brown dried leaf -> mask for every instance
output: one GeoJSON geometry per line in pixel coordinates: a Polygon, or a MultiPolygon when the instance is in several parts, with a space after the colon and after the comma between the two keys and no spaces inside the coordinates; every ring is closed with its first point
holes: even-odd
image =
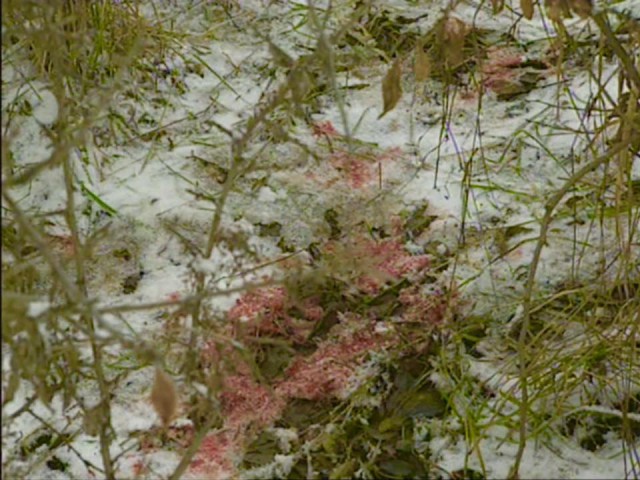
{"type": "Polygon", "coordinates": [[[454,17],[450,17],[445,20],[442,38],[446,64],[453,69],[464,61],[464,43],[468,30],[467,25],[462,21],[454,17]]]}
{"type": "Polygon", "coordinates": [[[548,17],[552,20],[557,22],[561,22],[563,17],[571,17],[569,5],[567,0],[545,0],[545,6],[548,17]]]}
{"type": "Polygon", "coordinates": [[[424,52],[422,45],[418,45],[416,48],[415,55],[414,71],[415,77],[418,82],[424,81],[428,79],[431,73],[431,62],[430,58],[428,54],[424,52]]]}
{"type": "Polygon", "coordinates": [[[501,12],[504,7],[504,0],[492,0],[491,3],[492,3],[493,13],[496,14],[501,12]]]}
{"type": "Polygon", "coordinates": [[[562,15],[560,7],[558,3],[559,2],[547,2],[546,9],[547,14],[550,19],[554,21],[561,21],[562,17],[562,15]]]}
{"type": "Polygon", "coordinates": [[[392,110],[396,106],[402,95],[401,78],[402,73],[400,60],[396,59],[384,78],[382,82],[383,106],[383,111],[378,118],[379,120],[387,113],[392,110]]]}
{"type": "Polygon", "coordinates": [[[156,369],[155,379],[151,394],[151,401],[155,410],[165,427],[169,424],[176,414],[178,405],[178,395],[173,379],[158,366],[156,369]]]}
{"type": "Polygon", "coordinates": [[[584,19],[590,16],[592,12],[593,6],[591,0],[570,0],[570,5],[572,10],[579,16],[584,19]]]}
{"type": "Polygon", "coordinates": [[[521,8],[523,15],[526,19],[531,20],[533,16],[534,12],[534,9],[533,0],[521,0],[520,2],[521,8]]]}

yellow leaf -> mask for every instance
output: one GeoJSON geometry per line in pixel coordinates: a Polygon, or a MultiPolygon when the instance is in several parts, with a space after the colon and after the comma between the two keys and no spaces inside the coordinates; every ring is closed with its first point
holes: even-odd
{"type": "Polygon", "coordinates": [[[171,377],[158,366],[155,373],[155,379],[151,394],[151,401],[155,410],[165,427],[169,424],[176,414],[178,405],[178,396],[175,385],[171,377]]]}
{"type": "Polygon", "coordinates": [[[563,17],[570,17],[571,15],[568,0],[545,0],[545,6],[547,14],[550,19],[555,22],[561,22],[563,17]]]}
{"type": "Polygon", "coordinates": [[[381,118],[395,107],[402,96],[401,77],[402,72],[400,60],[396,59],[384,78],[382,82],[383,106],[383,111],[377,119],[381,118]]]}
{"type": "Polygon", "coordinates": [[[467,25],[462,21],[454,17],[447,17],[443,26],[443,33],[442,38],[445,61],[450,68],[455,68],[464,62],[464,44],[468,31],[467,25]]]}
{"type": "Polygon", "coordinates": [[[415,77],[418,82],[424,81],[428,79],[431,73],[431,62],[428,54],[424,52],[423,48],[420,44],[416,47],[415,56],[414,71],[415,77]]]}
{"type": "Polygon", "coordinates": [[[593,7],[591,0],[570,0],[570,4],[573,11],[583,19],[588,17],[591,15],[593,7]]]}
{"type": "Polygon", "coordinates": [[[520,2],[521,8],[523,15],[526,19],[531,20],[533,16],[534,12],[534,9],[533,0],[521,0],[520,2]]]}

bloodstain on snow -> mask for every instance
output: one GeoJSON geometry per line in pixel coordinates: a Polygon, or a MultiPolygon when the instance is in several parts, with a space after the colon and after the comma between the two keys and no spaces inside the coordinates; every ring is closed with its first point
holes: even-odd
{"type": "Polygon", "coordinates": [[[483,85],[489,89],[499,93],[507,86],[518,81],[519,76],[521,72],[518,68],[523,62],[523,58],[521,54],[510,50],[500,49],[490,49],[488,53],[488,61],[482,66],[483,81],[483,85]]]}
{"type": "MultiPolygon", "coordinates": [[[[355,281],[355,285],[363,292],[369,294],[377,294],[386,283],[391,280],[398,280],[409,275],[426,270],[430,264],[430,258],[426,255],[410,255],[401,242],[393,238],[381,240],[375,240],[368,238],[362,237],[354,241],[355,245],[347,250],[350,258],[364,267],[363,272],[355,281]]],[[[340,247],[333,242],[329,242],[325,248],[329,254],[335,251],[340,252],[340,247]]]]}
{"type": "Polygon", "coordinates": [[[138,459],[132,466],[132,470],[134,477],[138,478],[148,473],[148,468],[145,462],[142,459],[138,459]]]}
{"type": "Polygon", "coordinates": [[[357,189],[378,184],[380,180],[382,165],[397,160],[403,156],[403,151],[399,148],[395,147],[376,154],[370,154],[364,155],[354,154],[344,151],[337,151],[329,156],[329,163],[334,171],[332,177],[337,173],[341,176],[337,178],[333,178],[324,184],[326,188],[341,180],[345,181],[350,188],[357,189]]]}
{"type": "MultiPolygon", "coordinates": [[[[353,386],[353,382],[369,353],[390,348],[398,342],[398,337],[376,329],[375,315],[363,316],[348,311],[338,313],[339,323],[332,328],[327,339],[319,343],[311,355],[298,354],[292,360],[282,377],[267,385],[258,382],[253,378],[251,366],[230,342],[210,341],[202,350],[203,366],[216,364],[221,372],[226,372],[221,384],[220,403],[224,424],[219,432],[208,435],[203,442],[190,467],[190,473],[199,478],[228,478],[237,475],[236,465],[241,457],[244,445],[251,441],[255,429],[261,430],[271,425],[281,416],[289,401],[293,399],[321,400],[347,397],[353,386]]],[[[292,300],[286,288],[279,286],[272,286],[245,293],[227,313],[228,325],[224,334],[250,347],[253,339],[262,336],[277,336],[296,343],[306,343],[310,329],[326,314],[318,298],[292,300]]],[[[364,262],[367,267],[352,281],[366,294],[378,294],[388,280],[399,280],[428,271],[430,259],[427,255],[410,256],[399,239],[401,228],[392,237],[380,241],[361,236],[345,249],[335,243],[325,243],[325,254],[347,255],[358,264],[364,262]]],[[[424,294],[419,281],[400,291],[398,299],[403,309],[402,316],[405,321],[418,321],[430,326],[437,326],[445,316],[446,298],[440,293],[424,294]]]]}
{"type": "Polygon", "coordinates": [[[72,236],[68,235],[47,235],[50,240],[50,244],[58,251],[66,257],[73,257],[75,254],[75,245],[72,236]]]}
{"type": "Polygon", "coordinates": [[[350,187],[357,189],[361,188],[372,181],[374,178],[374,173],[371,164],[363,159],[345,152],[337,152],[330,156],[329,161],[333,168],[345,175],[347,181],[350,187]]]}
{"type": "Polygon", "coordinates": [[[234,460],[241,453],[241,443],[235,431],[226,430],[207,435],[203,440],[198,451],[190,464],[189,473],[200,479],[220,480],[230,478],[235,478],[237,471],[234,460]]]}
{"type": "Polygon", "coordinates": [[[440,325],[444,322],[451,307],[451,300],[458,298],[455,294],[448,296],[442,292],[438,292],[428,295],[424,293],[419,285],[412,285],[400,291],[398,299],[405,309],[402,315],[402,320],[407,322],[422,323],[431,326],[436,326],[440,325]]]}
{"type": "Polygon", "coordinates": [[[375,332],[372,321],[363,326],[364,320],[353,316],[352,320],[356,325],[343,325],[343,331],[322,343],[311,356],[296,358],[285,373],[285,379],[278,382],[271,388],[256,382],[249,373],[225,376],[220,398],[224,423],[222,431],[208,435],[191,463],[189,473],[198,478],[229,478],[236,476],[235,461],[242,456],[242,447],[250,438],[252,427],[264,428],[274,423],[281,415],[289,400],[293,398],[314,399],[318,400],[333,397],[340,397],[368,352],[385,348],[392,341],[375,332]]]}
{"type": "Polygon", "coordinates": [[[225,426],[239,430],[251,424],[264,427],[270,424],[279,417],[285,405],[284,398],[275,395],[265,386],[258,384],[248,375],[235,375],[224,378],[224,390],[221,396],[221,400],[225,422],[225,426]]]}
{"type": "Polygon", "coordinates": [[[401,243],[396,240],[392,239],[378,242],[370,241],[364,244],[365,254],[373,256],[373,258],[380,259],[378,266],[381,270],[395,279],[398,279],[409,274],[428,267],[429,265],[429,257],[425,255],[410,255],[401,243]]]}
{"type": "Polygon", "coordinates": [[[228,313],[228,319],[232,321],[248,322],[260,315],[268,319],[275,318],[284,314],[286,302],[286,290],[282,287],[269,287],[252,291],[247,293],[237,300],[235,305],[228,313]]]}
{"type": "Polygon", "coordinates": [[[240,336],[259,337],[264,335],[269,336],[283,336],[290,339],[295,343],[304,343],[317,320],[321,319],[324,314],[323,308],[313,299],[307,299],[301,304],[296,304],[290,300],[285,287],[269,287],[250,292],[242,296],[229,312],[227,318],[234,324],[234,336],[240,336]],[[301,315],[293,316],[289,311],[295,306],[301,315]]]}
{"type": "Polygon", "coordinates": [[[276,386],[275,390],[278,395],[287,398],[298,398],[312,400],[319,400],[334,397],[341,397],[341,393],[349,384],[361,359],[369,352],[382,349],[389,343],[383,336],[367,330],[354,333],[337,343],[325,342],[309,357],[296,359],[286,372],[286,379],[276,386]]]}
{"type": "Polygon", "coordinates": [[[312,135],[317,138],[320,137],[334,137],[338,136],[338,133],[333,125],[331,121],[326,121],[324,122],[319,122],[312,125],[312,135]]]}
{"type": "Polygon", "coordinates": [[[171,292],[167,295],[167,299],[169,300],[177,303],[180,302],[180,301],[182,297],[180,293],[178,292],[171,292]]]}
{"type": "Polygon", "coordinates": [[[209,435],[205,438],[190,465],[190,472],[200,478],[210,478],[214,479],[235,477],[237,473],[235,460],[242,456],[242,448],[248,436],[249,426],[265,427],[273,423],[281,414],[286,404],[285,399],[273,393],[265,386],[259,384],[248,375],[233,375],[225,378],[223,390],[221,395],[222,415],[224,419],[223,430],[209,435]]]}

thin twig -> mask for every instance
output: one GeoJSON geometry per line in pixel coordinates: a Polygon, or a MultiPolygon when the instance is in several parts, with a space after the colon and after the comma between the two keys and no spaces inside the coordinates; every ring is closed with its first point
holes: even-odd
{"type": "Polygon", "coordinates": [[[532,297],[538,265],[540,261],[542,250],[546,244],[549,228],[554,217],[554,210],[562,200],[580,180],[593,171],[610,160],[616,155],[626,149],[627,145],[623,143],[618,143],[579,170],[565,182],[563,186],[548,200],[545,206],[545,213],[541,222],[540,232],[531,261],[529,272],[523,295],[523,307],[522,322],[518,340],[519,377],[521,389],[519,432],[519,441],[517,454],[509,478],[516,478],[518,473],[526,445],[527,435],[529,399],[528,384],[528,370],[527,363],[528,359],[527,336],[529,332],[532,307],[532,297]]]}

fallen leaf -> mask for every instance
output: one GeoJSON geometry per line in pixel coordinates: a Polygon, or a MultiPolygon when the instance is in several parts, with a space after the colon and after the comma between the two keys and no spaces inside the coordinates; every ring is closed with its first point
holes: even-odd
{"type": "Polygon", "coordinates": [[[492,2],[493,13],[496,14],[501,12],[504,6],[504,0],[492,0],[491,4],[492,2]]]}
{"type": "Polygon", "coordinates": [[[446,63],[451,68],[455,68],[464,62],[464,42],[469,30],[466,24],[462,21],[454,17],[448,17],[444,23],[443,28],[442,40],[446,63]]]}
{"type": "Polygon", "coordinates": [[[570,17],[570,10],[568,0],[545,0],[545,6],[548,17],[553,21],[557,22],[561,22],[563,17],[570,17]]]}
{"type": "Polygon", "coordinates": [[[534,9],[533,0],[521,0],[520,3],[521,8],[523,15],[526,19],[531,20],[532,18],[534,13],[534,9]]]}
{"type": "Polygon", "coordinates": [[[161,420],[165,428],[174,417],[177,411],[178,401],[178,396],[175,385],[171,377],[159,367],[156,367],[155,379],[151,394],[151,401],[154,408],[161,420]]]}
{"type": "Polygon", "coordinates": [[[416,48],[415,55],[414,72],[416,80],[419,82],[427,80],[429,78],[431,71],[431,62],[428,54],[424,52],[423,47],[419,44],[416,48]]]}
{"type": "Polygon", "coordinates": [[[570,5],[572,10],[579,16],[584,19],[590,16],[592,12],[593,6],[591,0],[570,0],[570,5]]]}
{"type": "Polygon", "coordinates": [[[396,59],[384,78],[382,82],[383,106],[383,111],[378,118],[379,120],[387,113],[392,110],[396,106],[402,95],[401,78],[401,67],[400,60],[396,59]]]}

